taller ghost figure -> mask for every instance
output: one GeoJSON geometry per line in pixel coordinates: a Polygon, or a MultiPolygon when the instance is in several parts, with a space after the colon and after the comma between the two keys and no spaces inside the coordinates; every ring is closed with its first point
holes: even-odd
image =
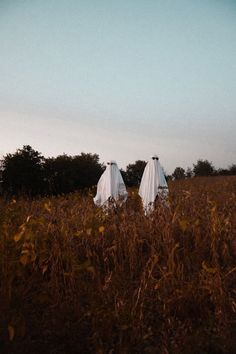
{"type": "Polygon", "coordinates": [[[144,209],[146,215],[150,213],[154,210],[154,203],[156,198],[165,199],[168,194],[168,186],[165,178],[163,169],[159,162],[159,158],[155,155],[153,155],[148,162],[144,170],[139,190],[139,195],[141,196],[144,209]]]}
{"type": "Polygon", "coordinates": [[[97,189],[97,195],[93,198],[95,205],[99,206],[103,206],[105,207],[109,205],[109,202],[114,202],[116,205],[116,202],[122,202],[126,201],[128,193],[121,174],[116,162],[111,160],[107,165],[106,169],[100,178],[98,182],[97,189]]]}

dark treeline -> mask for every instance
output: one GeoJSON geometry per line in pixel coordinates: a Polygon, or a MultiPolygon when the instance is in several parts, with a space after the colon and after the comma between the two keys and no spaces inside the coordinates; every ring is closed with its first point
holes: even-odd
{"type": "Polygon", "coordinates": [[[40,152],[34,150],[31,146],[25,145],[22,149],[18,149],[15,154],[7,154],[1,162],[1,189],[2,193],[8,196],[17,195],[27,195],[32,197],[38,195],[54,195],[72,192],[76,190],[81,190],[95,185],[104,169],[103,165],[99,163],[99,157],[97,154],[83,153],[75,156],[61,155],[54,158],[44,158],[40,152]]]}
{"type": "MultiPolygon", "coordinates": [[[[74,156],[69,156],[65,154],[52,158],[45,158],[40,152],[36,151],[29,145],[25,145],[22,149],[18,149],[14,154],[8,154],[1,159],[0,172],[0,189],[1,193],[7,196],[13,196],[26,195],[32,197],[40,195],[56,195],[90,188],[96,185],[100,176],[105,168],[104,164],[100,163],[98,154],[84,153],[74,156]]],[[[176,167],[172,175],[166,176],[169,179],[176,179],[191,178],[197,176],[236,175],[236,164],[232,165],[227,169],[217,169],[207,160],[198,160],[196,164],[186,170],[181,167],[176,167]]],[[[125,182],[128,187],[137,186],[140,184],[141,178],[147,161],[139,160],[134,163],[127,166],[125,170],[121,170],[125,182]]]]}

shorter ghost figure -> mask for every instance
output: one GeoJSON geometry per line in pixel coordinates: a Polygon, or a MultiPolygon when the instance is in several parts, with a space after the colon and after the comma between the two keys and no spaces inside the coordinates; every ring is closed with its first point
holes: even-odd
{"type": "Polygon", "coordinates": [[[154,210],[156,197],[158,198],[166,203],[166,199],[168,195],[168,186],[165,178],[163,169],[160,164],[159,159],[156,155],[153,155],[147,164],[144,170],[139,190],[139,194],[142,199],[144,210],[146,215],[150,214],[154,210]]]}
{"type": "Polygon", "coordinates": [[[120,204],[126,201],[128,194],[121,174],[116,162],[111,160],[107,165],[106,169],[99,179],[97,187],[97,195],[93,198],[95,205],[104,207],[108,207],[111,204],[115,205],[120,204]]]}

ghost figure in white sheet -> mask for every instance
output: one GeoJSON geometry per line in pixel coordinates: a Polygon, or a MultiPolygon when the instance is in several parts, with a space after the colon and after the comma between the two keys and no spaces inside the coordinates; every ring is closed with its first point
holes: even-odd
{"type": "Polygon", "coordinates": [[[113,205],[120,204],[126,201],[128,193],[121,174],[116,162],[111,160],[107,165],[106,169],[99,179],[97,187],[97,195],[93,198],[95,205],[105,207],[109,206],[110,201],[113,205]]]}
{"type": "Polygon", "coordinates": [[[144,210],[146,215],[150,214],[154,209],[154,203],[157,197],[165,201],[168,194],[168,187],[162,166],[160,165],[159,158],[154,154],[149,161],[148,161],[143,173],[143,174],[139,190],[139,194],[142,199],[144,210]]]}

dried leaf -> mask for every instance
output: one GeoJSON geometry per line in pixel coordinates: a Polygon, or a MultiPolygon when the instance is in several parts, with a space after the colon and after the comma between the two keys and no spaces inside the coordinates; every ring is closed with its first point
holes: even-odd
{"type": "Polygon", "coordinates": [[[185,219],[181,219],[183,220],[179,220],[179,224],[181,231],[185,232],[188,226],[188,221],[185,219]]]}
{"type": "Polygon", "coordinates": [[[80,237],[82,235],[83,231],[82,229],[81,231],[77,231],[74,235],[78,237],[80,237]]]}
{"type": "Polygon", "coordinates": [[[42,274],[43,274],[47,271],[48,267],[47,265],[44,265],[42,269],[42,274]]]}
{"type": "Polygon", "coordinates": [[[21,238],[23,234],[22,232],[15,234],[13,238],[15,242],[18,242],[21,238]]]}
{"type": "Polygon", "coordinates": [[[28,262],[29,260],[28,255],[25,254],[21,256],[20,259],[20,263],[25,266],[28,262]]]}
{"type": "Polygon", "coordinates": [[[51,212],[51,203],[50,202],[48,203],[44,203],[44,207],[50,214],[51,212]]]}
{"type": "Polygon", "coordinates": [[[105,229],[105,227],[104,226],[100,226],[98,230],[100,234],[101,233],[104,233],[105,229]]]}
{"type": "Polygon", "coordinates": [[[27,217],[26,222],[28,223],[32,217],[32,215],[31,215],[27,217]]]}
{"type": "Polygon", "coordinates": [[[90,236],[92,232],[92,229],[90,228],[89,227],[86,231],[87,235],[90,236]]]}
{"type": "Polygon", "coordinates": [[[9,340],[12,341],[14,339],[15,333],[14,327],[12,325],[8,325],[8,330],[9,340]]]}
{"type": "Polygon", "coordinates": [[[207,265],[205,261],[203,261],[202,264],[202,268],[207,272],[213,274],[215,274],[217,270],[216,268],[210,267],[207,265]]]}

